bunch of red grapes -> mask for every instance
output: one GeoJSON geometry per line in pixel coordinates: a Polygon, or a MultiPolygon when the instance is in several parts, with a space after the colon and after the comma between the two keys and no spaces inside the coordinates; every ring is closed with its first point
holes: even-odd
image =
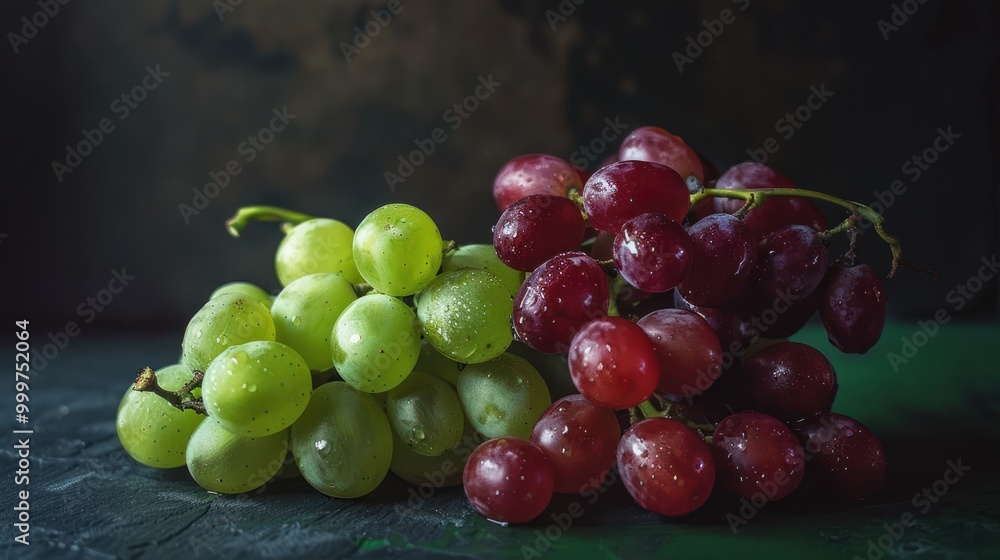
{"type": "Polygon", "coordinates": [[[830,411],[839,385],[832,365],[817,348],[789,340],[817,312],[834,346],[847,353],[864,353],[880,339],[887,303],[881,281],[868,265],[855,263],[853,226],[831,229],[814,202],[802,196],[779,196],[763,189],[796,189],[792,181],[765,165],[751,162],[735,165],[719,176],[682,139],[656,127],[642,127],[627,135],[616,157],[591,175],[552,155],[528,154],[507,162],[495,179],[493,195],[502,214],[493,231],[498,258],[511,267],[530,274],[515,297],[512,325],[519,340],[540,352],[566,354],[571,378],[579,393],[557,401],[540,417],[529,440],[510,437],[489,440],[474,451],[463,473],[466,493],[477,512],[497,521],[525,522],[543,513],[554,492],[578,493],[599,487],[615,465],[630,495],[642,508],[667,516],[683,516],[701,507],[717,487],[749,499],[763,494],[773,502],[798,491],[821,494],[835,501],[858,501],[879,489],[885,474],[885,454],[877,438],[858,421],[830,411]],[[833,233],[848,232],[852,245],[843,257],[833,260],[828,251],[833,233]],[[767,196],[762,205],[746,196],[755,191],[767,196]]]}

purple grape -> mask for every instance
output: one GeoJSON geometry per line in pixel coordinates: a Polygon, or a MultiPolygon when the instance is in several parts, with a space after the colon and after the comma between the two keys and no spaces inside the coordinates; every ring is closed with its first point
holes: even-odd
{"type": "Polygon", "coordinates": [[[662,214],[646,213],[627,221],[615,237],[613,248],[613,261],[620,274],[633,286],[647,292],[656,293],[669,291],[678,285],[688,273],[691,262],[692,246],[690,237],[683,227],[662,214]]]}
{"type": "Polygon", "coordinates": [[[835,262],[830,268],[825,279],[819,304],[820,317],[832,344],[843,352],[863,354],[876,344],[880,337],[885,323],[887,300],[881,280],[868,265],[845,266],[835,262]]]}
{"type": "Polygon", "coordinates": [[[718,483],[746,499],[760,495],[770,502],[782,499],[799,487],[805,472],[805,458],[803,448],[794,432],[778,419],[768,415],[754,412],[742,412],[729,416],[720,422],[713,433],[712,443],[718,483]]]}
{"type": "Polygon", "coordinates": [[[794,426],[808,459],[803,489],[839,502],[855,501],[869,496],[877,491],[885,479],[886,465],[885,453],[881,444],[874,434],[858,421],[844,415],[826,412],[794,426]]]}
{"type": "Polygon", "coordinates": [[[688,231],[692,245],[692,263],[688,276],[678,285],[678,290],[686,300],[695,305],[709,307],[720,307],[730,304],[741,295],[744,285],[754,269],[758,250],[756,238],[745,224],[730,214],[713,214],[692,225],[688,231]]]}
{"type": "Polygon", "coordinates": [[[743,381],[752,409],[771,415],[787,423],[811,417],[830,410],[838,388],[835,372],[831,364],[819,350],[802,343],[785,341],[765,347],[747,359],[742,372],[743,381]]]}
{"type": "Polygon", "coordinates": [[[512,268],[526,272],[532,271],[548,259],[561,253],[578,250],[583,240],[586,225],[582,215],[575,203],[567,198],[551,195],[530,195],[511,204],[503,213],[495,226],[493,242],[498,258],[512,268]]]}

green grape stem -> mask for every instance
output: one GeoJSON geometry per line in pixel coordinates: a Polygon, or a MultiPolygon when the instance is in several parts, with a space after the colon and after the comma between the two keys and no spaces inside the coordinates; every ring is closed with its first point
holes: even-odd
{"type": "Polygon", "coordinates": [[[714,432],[715,428],[714,424],[700,424],[693,422],[688,419],[667,400],[657,393],[655,393],[647,400],[639,404],[637,408],[642,418],[656,418],[656,417],[673,419],[683,423],[693,430],[700,432],[714,432]]]}
{"type": "Polygon", "coordinates": [[[142,392],[150,392],[162,398],[179,410],[194,410],[199,413],[208,416],[202,398],[193,398],[192,391],[200,386],[205,374],[199,370],[194,370],[192,379],[177,391],[169,391],[159,385],[154,370],[148,366],[137,370],[137,378],[131,389],[142,392]]]}
{"type": "Polygon", "coordinates": [[[272,206],[260,205],[239,208],[235,214],[225,222],[227,231],[234,237],[239,237],[243,229],[250,223],[256,221],[283,221],[282,229],[287,232],[287,226],[293,226],[314,218],[314,216],[291,210],[272,206]]]}
{"type": "Polygon", "coordinates": [[[715,197],[745,200],[746,204],[737,213],[737,217],[741,217],[754,208],[761,206],[771,196],[800,197],[824,201],[844,208],[851,212],[851,216],[839,225],[821,234],[825,240],[838,233],[852,229],[860,218],[871,222],[878,235],[889,245],[892,255],[892,262],[888,276],[893,277],[899,265],[914,266],[902,259],[902,250],[899,241],[885,230],[883,216],[871,208],[860,203],[843,199],[821,192],[795,188],[775,188],[755,190],[705,189],[690,196],[691,206],[708,197],[715,197]]]}

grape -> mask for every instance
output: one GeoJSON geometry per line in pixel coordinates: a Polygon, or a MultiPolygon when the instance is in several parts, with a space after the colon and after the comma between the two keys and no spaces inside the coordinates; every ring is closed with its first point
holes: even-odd
{"type": "Polygon", "coordinates": [[[678,285],[687,275],[691,264],[692,246],[690,237],[682,227],[662,214],[646,213],[633,218],[625,223],[615,238],[613,249],[613,261],[620,274],[632,285],[647,292],[657,293],[669,291],[678,285]]]}
{"type": "Polygon", "coordinates": [[[868,351],[880,338],[885,320],[887,300],[881,280],[868,265],[846,266],[835,262],[830,268],[821,291],[820,304],[820,316],[832,344],[843,352],[862,354],[868,351]]]}
{"type": "Polygon", "coordinates": [[[531,434],[531,441],[544,451],[548,457],[554,472],[554,491],[562,493],[580,493],[598,488],[615,462],[617,446],[621,435],[616,417],[611,409],[598,407],[592,404],[580,394],[565,397],[552,404],[540,417],[531,434]]]}
{"type": "Polygon", "coordinates": [[[271,341],[259,341],[234,346],[223,351],[206,370],[202,386],[202,396],[207,413],[224,428],[242,437],[261,437],[286,429],[299,417],[309,401],[312,388],[312,378],[308,366],[294,350],[283,344],[271,341]]]}
{"type": "Polygon", "coordinates": [[[741,295],[743,288],[755,266],[758,248],[755,236],[743,222],[728,214],[713,214],[692,225],[688,231],[691,243],[691,266],[688,275],[678,286],[678,292],[688,301],[695,305],[709,307],[721,307],[732,303],[741,295]]]}
{"type": "MultiPolygon", "coordinates": [[[[461,485],[463,470],[471,453],[484,440],[475,431],[468,422],[465,421],[463,435],[459,443],[439,456],[433,457],[422,455],[412,450],[393,432],[393,451],[390,471],[411,484],[434,488],[442,488],[461,485]]],[[[425,493],[422,487],[419,495],[425,493]]]]}
{"type": "Polygon", "coordinates": [[[685,143],[680,137],[673,135],[661,128],[650,126],[644,126],[634,130],[624,139],[618,153],[619,160],[636,160],[659,163],[674,170],[683,178],[694,175],[700,182],[705,182],[705,175],[701,159],[698,154],[685,143]]]}
{"type": "Polygon", "coordinates": [[[806,473],[803,488],[838,502],[856,501],[874,494],[884,481],[886,469],[886,459],[881,443],[867,428],[855,419],[838,414],[827,412],[794,426],[809,460],[806,466],[806,473]]]}
{"type": "Polygon", "coordinates": [[[234,494],[252,491],[266,484],[281,468],[288,452],[288,431],[284,430],[262,437],[245,437],[237,435],[224,428],[215,420],[208,418],[201,423],[192,435],[186,449],[186,462],[192,478],[204,489],[225,494],[234,494]]]}
{"type": "Polygon", "coordinates": [[[405,445],[420,454],[430,456],[438,456],[457,445],[461,439],[465,420],[463,409],[454,388],[439,378],[426,374],[414,371],[398,386],[388,392],[385,410],[393,431],[405,445]]]}
{"type": "Polygon", "coordinates": [[[776,297],[785,297],[794,301],[813,292],[823,280],[828,264],[828,255],[827,250],[818,234],[807,226],[793,225],[781,228],[768,235],[760,244],[756,266],[750,278],[748,287],[756,304],[762,308],[770,306],[776,297]]]}
{"type": "Polygon", "coordinates": [[[577,205],[567,198],[551,195],[531,195],[516,201],[505,210],[494,228],[493,244],[500,260],[516,270],[530,272],[550,258],[561,253],[579,250],[586,228],[584,219],[577,205]]]}
{"type": "Polygon", "coordinates": [[[627,490],[637,504],[650,511],[664,516],[680,516],[688,514],[703,505],[708,498],[714,485],[715,468],[710,447],[697,433],[676,420],[663,418],[648,418],[633,425],[623,434],[617,449],[618,470],[627,490]]]}
{"type": "Polygon", "coordinates": [[[406,204],[390,204],[381,207],[369,214],[359,225],[354,235],[353,246],[354,258],[361,276],[377,291],[392,296],[405,296],[414,294],[426,286],[437,274],[443,258],[443,241],[435,222],[420,209],[406,204]]]}
{"type": "MultiPolygon", "coordinates": [[[[761,205],[753,209],[744,217],[744,221],[750,230],[758,237],[762,237],[779,228],[789,225],[804,225],[816,231],[825,231],[828,227],[828,222],[817,206],[809,198],[776,196],[769,198],[761,205]]],[[[718,180],[715,188],[727,190],[753,190],[779,188],[796,188],[795,184],[789,179],[766,165],[754,162],[744,162],[730,168],[718,180]]],[[[743,200],[715,198],[715,211],[731,213],[736,211],[745,204],[743,200]]]]}
{"type": "Polygon", "coordinates": [[[820,351],[806,344],[785,341],[768,346],[746,359],[743,376],[753,409],[776,417],[784,422],[789,423],[830,410],[837,391],[837,381],[833,367],[820,351]]]}
{"type": "MultiPolygon", "coordinates": [[[[192,410],[179,410],[153,392],[135,391],[130,387],[123,397],[117,410],[116,419],[117,435],[125,451],[139,463],[158,468],[173,468],[185,465],[184,453],[191,435],[205,417],[192,410]]],[[[192,373],[176,363],[156,370],[156,376],[159,386],[169,391],[176,391],[191,379],[192,373]]]]}
{"type": "Polygon", "coordinates": [[[794,300],[786,294],[784,298],[779,295],[772,301],[770,307],[762,311],[756,311],[756,317],[760,319],[760,334],[769,338],[786,338],[792,336],[804,327],[815,313],[818,307],[822,293],[821,289],[818,288],[807,295],[794,300]]]}
{"type": "Polygon", "coordinates": [[[656,163],[637,161],[621,161],[600,169],[588,180],[583,191],[584,208],[594,228],[616,234],[625,222],[641,214],[649,212],[662,214],[678,223],[682,221],[688,210],[690,199],[685,181],[673,169],[656,163]]]}
{"type": "Polygon", "coordinates": [[[718,424],[713,434],[712,443],[718,480],[724,487],[749,500],[761,495],[771,502],[783,499],[800,486],[805,470],[805,458],[803,449],[796,436],[784,423],[774,417],[754,412],[741,412],[728,417],[718,424]]]}
{"type": "Polygon", "coordinates": [[[441,354],[425,339],[421,341],[420,352],[418,359],[413,370],[433,375],[447,382],[454,387],[457,386],[458,378],[461,371],[465,366],[450,359],[441,354]]]}
{"type": "Polygon", "coordinates": [[[266,306],[270,307],[274,298],[265,290],[254,284],[246,282],[231,282],[220,286],[210,295],[209,300],[213,299],[217,296],[226,293],[230,293],[242,295],[256,299],[266,306]]]}
{"type": "Polygon", "coordinates": [[[298,278],[315,273],[331,273],[340,275],[353,284],[362,283],[362,278],[355,263],[352,247],[355,234],[350,227],[340,221],[323,218],[314,218],[301,223],[291,228],[278,246],[275,256],[275,270],[282,286],[286,286],[298,278]]]}
{"type": "Polygon", "coordinates": [[[543,379],[535,368],[524,359],[508,352],[489,362],[467,365],[460,374],[457,387],[458,396],[468,419],[477,432],[489,438],[507,436],[529,437],[538,418],[551,403],[551,397],[543,379]]]}
{"type": "Polygon", "coordinates": [[[387,391],[400,384],[413,369],[420,351],[420,333],[417,319],[412,310],[397,298],[381,294],[368,294],[352,303],[344,310],[334,326],[331,341],[333,363],[341,377],[353,387],[364,392],[375,393],[387,391]]]}
{"type": "Polygon", "coordinates": [[[385,414],[372,395],[360,392],[343,382],[332,382],[323,385],[315,390],[306,410],[291,429],[291,444],[298,468],[308,483],[324,494],[339,498],[354,498],[368,494],[380,484],[388,472],[393,452],[391,428],[385,414]]]}
{"type": "Polygon", "coordinates": [[[311,370],[324,371],[332,367],[330,336],[336,320],[347,306],[357,299],[353,286],[339,274],[318,273],[304,276],[288,284],[277,296],[270,310],[276,327],[276,340],[293,348],[304,359],[311,370]]]}
{"type": "Polygon", "coordinates": [[[484,270],[466,268],[441,274],[424,289],[418,302],[417,315],[425,336],[438,351],[457,362],[466,363],[479,363],[495,358],[505,351],[513,339],[509,320],[513,306],[512,298],[497,278],[484,270]]]}
{"type": "Polygon", "coordinates": [[[492,244],[471,244],[462,246],[455,250],[448,253],[443,257],[442,268],[442,273],[465,268],[473,268],[485,270],[498,278],[512,297],[516,294],[524,280],[523,272],[512,269],[501,261],[497,256],[492,244]]]}
{"type": "Polygon", "coordinates": [[[524,523],[540,515],[548,505],[553,493],[553,469],[545,453],[537,446],[528,440],[516,437],[502,437],[488,440],[474,450],[464,469],[463,480],[466,495],[473,508],[483,516],[496,521],[514,523],[524,523]]]}
{"type": "Polygon", "coordinates": [[[657,391],[669,394],[689,396],[706,391],[720,375],[722,364],[722,349],[716,334],[705,320],[693,312],[679,309],[663,309],[646,315],[637,324],[645,333],[651,341],[655,350],[659,367],[657,391]]]}
{"type": "Polygon", "coordinates": [[[602,407],[622,409],[637,405],[648,399],[656,388],[659,372],[655,348],[643,330],[630,321],[620,317],[605,317],[586,324],[573,338],[568,357],[569,370],[575,386],[591,403],[602,407]]]}
{"type": "Polygon", "coordinates": [[[739,309],[731,308],[716,308],[696,306],[685,300],[679,290],[674,292],[673,296],[675,308],[689,310],[706,320],[718,337],[723,350],[733,354],[743,354],[746,349],[760,334],[752,322],[739,309]]]}
{"type": "Polygon", "coordinates": [[[254,341],[275,341],[275,326],[268,307],[255,298],[233,293],[225,293],[211,299],[196,313],[187,326],[183,337],[180,363],[189,371],[197,370],[205,371],[216,356],[231,346],[254,341]]]}
{"type": "Polygon", "coordinates": [[[520,339],[535,350],[548,353],[566,352],[574,335],[587,321],[607,315],[609,296],[606,276],[598,263],[583,253],[571,252],[559,255],[545,262],[528,277],[515,298],[512,318],[514,329],[520,339]]]}
{"type": "Polygon", "coordinates": [[[516,157],[505,164],[494,179],[493,196],[500,211],[506,210],[510,205],[524,197],[535,194],[546,194],[565,197],[571,189],[582,190],[583,183],[575,168],[565,161],[555,156],[544,154],[527,154],[516,157]]]}

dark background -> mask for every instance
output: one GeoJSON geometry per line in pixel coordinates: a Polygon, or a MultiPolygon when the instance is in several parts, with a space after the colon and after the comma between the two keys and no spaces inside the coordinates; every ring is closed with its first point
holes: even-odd
{"type": "MultiPolygon", "coordinates": [[[[878,23],[893,16],[893,2],[808,3],[777,0],[742,1],[561,3],[566,21],[556,21],[558,1],[401,2],[403,9],[347,63],[342,48],[385,2],[242,3],[220,17],[209,1],[70,2],[13,53],[10,34],[2,50],[5,110],[0,258],[3,274],[3,310],[56,333],[70,320],[89,330],[169,329],[179,338],[185,322],[219,283],[244,279],[277,290],[271,257],[281,234],[270,224],[255,225],[239,241],[226,235],[222,222],[240,206],[263,203],[281,205],[357,224],[373,208],[393,200],[417,204],[436,219],[445,237],[462,242],[486,242],[498,214],[490,195],[491,180],[503,162],[525,152],[546,152],[568,158],[616,118],[633,128],[652,123],[682,136],[723,170],[777,136],[781,149],[767,161],[802,186],[869,203],[899,178],[908,188],[887,210],[887,227],[902,240],[907,259],[941,273],[939,280],[904,269],[888,283],[891,314],[908,321],[931,317],[954,286],[976,274],[980,258],[996,255],[998,240],[998,135],[1000,131],[1000,6],[989,0],[960,0],[895,3],[919,9],[885,39],[878,23]],[[273,108],[285,107],[297,117],[187,224],[179,209],[232,159],[242,159],[237,146],[268,123],[273,108]],[[449,137],[405,182],[391,191],[382,175],[439,126],[449,137]],[[116,127],[60,182],[51,167],[105,117],[116,127]],[[681,73],[672,58],[727,7],[736,17],[681,73]],[[480,75],[502,83],[454,132],[442,112],[472,93],[480,75]],[[806,102],[814,85],[835,94],[786,140],[775,131],[776,121],[806,102]],[[962,135],[916,182],[901,167],[931,145],[941,127],[962,135]],[[169,75],[122,121],[111,105],[156,65],[169,75]],[[87,324],[77,310],[122,268],[136,279],[87,324]]],[[[996,318],[997,281],[990,282],[958,315],[996,318]]],[[[21,18],[40,11],[36,1],[3,2],[3,32],[23,33],[21,18]]],[[[889,253],[871,233],[862,237],[862,256],[884,273],[889,253]]],[[[826,207],[832,221],[844,217],[837,208],[826,207]]]]}

